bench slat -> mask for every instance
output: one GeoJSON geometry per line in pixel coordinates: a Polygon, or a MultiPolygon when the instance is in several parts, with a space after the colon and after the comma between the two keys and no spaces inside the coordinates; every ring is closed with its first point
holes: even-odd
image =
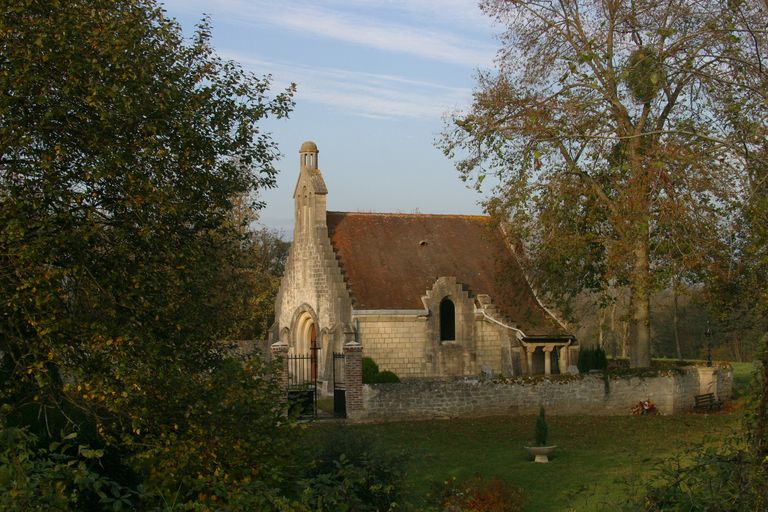
{"type": "Polygon", "coordinates": [[[707,394],[695,395],[694,398],[695,403],[693,408],[696,410],[700,410],[704,409],[709,410],[719,410],[722,406],[722,402],[716,399],[713,393],[705,393],[707,394]]]}

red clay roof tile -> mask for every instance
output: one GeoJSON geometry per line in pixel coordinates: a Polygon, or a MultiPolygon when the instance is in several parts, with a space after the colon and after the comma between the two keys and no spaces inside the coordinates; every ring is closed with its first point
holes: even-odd
{"type": "Polygon", "coordinates": [[[424,307],[421,299],[439,277],[452,276],[467,287],[472,297],[487,293],[501,313],[529,336],[564,336],[568,334],[538,302],[528,284],[517,261],[499,229],[491,226],[489,216],[327,212],[328,233],[348,282],[356,309],[420,309],[424,307]]]}

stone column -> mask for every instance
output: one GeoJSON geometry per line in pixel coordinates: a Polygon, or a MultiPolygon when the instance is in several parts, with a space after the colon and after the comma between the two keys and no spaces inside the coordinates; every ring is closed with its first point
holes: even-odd
{"type": "Polygon", "coordinates": [[[533,372],[533,353],[536,347],[534,346],[526,345],[525,347],[527,362],[527,374],[532,376],[533,372]]]}
{"type": "Polygon", "coordinates": [[[558,363],[560,372],[562,374],[566,374],[568,366],[568,345],[560,346],[558,363]]]}
{"type": "Polygon", "coordinates": [[[345,344],[343,349],[345,357],[345,385],[346,389],[345,396],[347,416],[351,418],[355,416],[363,410],[362,381],[362,345],[352,341],[345,344]]]}
{"type": "Polygon", "coordinates": [[[554,345],[543,345],[544,359],[544,371],[545,375],[551,375],[551,353],[554,349],[554,345]]]}

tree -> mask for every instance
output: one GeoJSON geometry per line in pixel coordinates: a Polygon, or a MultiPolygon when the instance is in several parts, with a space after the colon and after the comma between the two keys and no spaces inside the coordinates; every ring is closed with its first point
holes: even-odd
{"type": "Polygon", "coordinates": [[[655,287],[672,280],[696,279],[727,251],[728,233],[733,231],[738,201],[743,199],[748,168],[766,160],[759,150],[764,145],[766,130],[766,105],[755,92],[767,51],[764,25],[765,7],[753,1],[695,0],[681,3],[668,0],[485,0],[481,5],[484,11],[506,27],[494,72],[481,73],[471,110],[452,118],[440,143],[447,156],[458,158],[457,167],[463,178],[480,185],[487,174],[496,177],[499,184],[485,207],[507,225],[512,235],[526,241],[521,259],[529,263],[533,282],[562,305],[580,291],[629,285],[632,315],[631,366],[641,367],[650,365],[650,296],[655,287]]]}
{"type": "Polygon", "coordinates": [[[225,271],[225,280],[221,288],[224,293],[216,298],[222,302],[220,310],[237,319],[225,335],[226,339],[239,340],[266,340],[269,328],[274,320],[274,301],[278,291],[289,249],[290,243],[284,240],[278,231],[256,226],[258,217],[250,207],[247,197],[235,198],[232,214],[229,221],[234,229],[240,234],[240,245],[239,250],[231,252],[225,271]]]}
{"type": "Polygon", "coordinates": [[[292,106],[292,87],[269,98],[270,78],[258,77],[217,56],[211,48],[209,26],[204,20],[190,42],[153,0],[0,0],[0,325],[0,396],[9,425],[30,432],[42,445],[73,428],[106,453],[104,467],[138,490],[137,480],[144,483],[146,504],[196,502],[201,489],[217,489],[219,499],[235,503],[246,495],[236,489],[268,489],[280,483],[281,418],[277,387],[260,359],[233,365],[219,343],[241,320],[242,310],[229,310],[224,300],[231,262],[241,257],[245,237],[231,222],[233,202],[275,182],[276,145],[259,126],[266,117],[286,117],[292,106]]]}

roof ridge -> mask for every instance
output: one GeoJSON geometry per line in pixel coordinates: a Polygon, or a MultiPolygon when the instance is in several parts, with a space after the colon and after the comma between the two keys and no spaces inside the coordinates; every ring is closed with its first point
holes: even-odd
{"type": "Polygon", "coordinates": [[[459,218],[485,220],[492,218],[488,215],[468,214],[442,214],[420,213],[385,212],[365,212],[327,211],[327,214],[343,214],[348,215],[371,216],[409,217],[429,217],[452,218],[459,218]]]}

